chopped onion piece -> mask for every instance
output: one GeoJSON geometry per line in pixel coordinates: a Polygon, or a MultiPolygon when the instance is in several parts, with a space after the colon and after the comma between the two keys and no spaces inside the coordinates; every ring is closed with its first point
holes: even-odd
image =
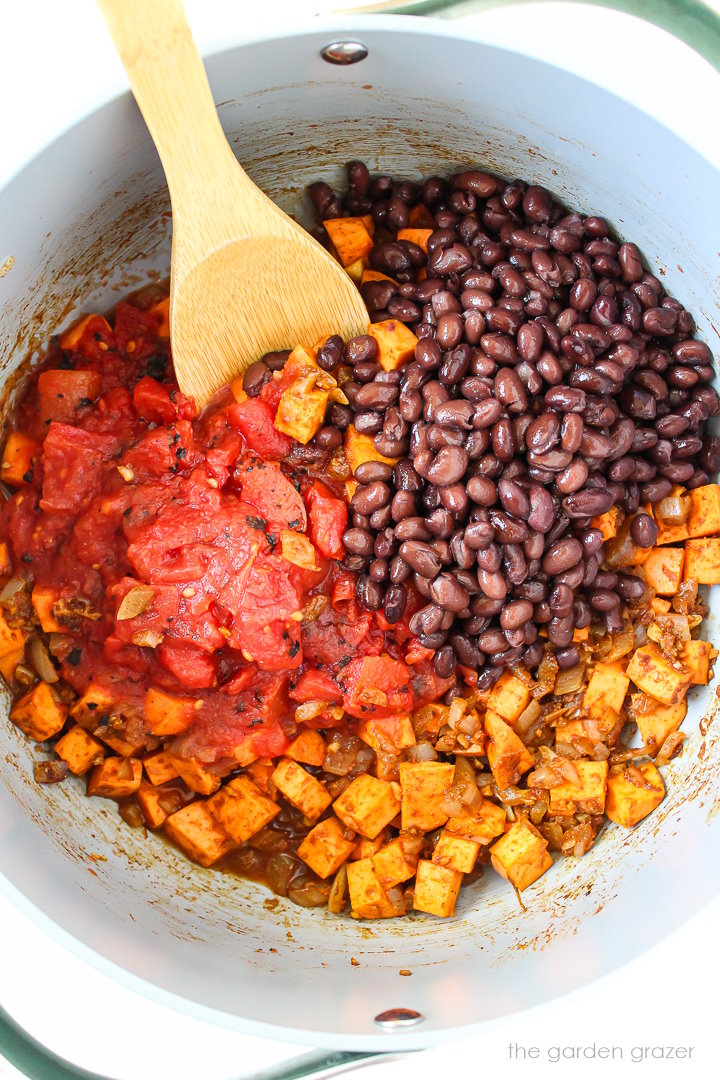
{"type": "Polygon", "coordinates": [[[558,696],[576,692],[582,687],[584,678],[585,664],[581,662],[571,668],[560,672],[556,678],[554,694],[558,696]]]}
{"type": "Polygon", "coordinates": [[[32,665],[39,678],[45,682],[50,683],[54,683],[58,681],[58,675],[47,650],[44,644],[40,638],[34,637],[30,642],[28,648],[29,657],[32,665]]]}
{"type": "Polygon", "coordinates": [[[667,496],[654,506],[654,515],[665,525],[670,526],[684,524],[687,520],[690,508],[690,500],[688,496],[667,496]]]}

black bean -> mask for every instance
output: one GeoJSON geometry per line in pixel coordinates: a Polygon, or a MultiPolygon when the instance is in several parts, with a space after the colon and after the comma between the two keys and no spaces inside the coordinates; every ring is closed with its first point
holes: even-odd
{"type": "Polygon", "coordinates": [[[384,591],[380,583],[373,580],[369,575],[361,574],[356,581],[356,595],[359,605],[367,610],[372,611],[378,610],[381,606],[383,601],[384,591]]]}
{"type": "Polygon", "coordinates": [[[394,471],[392,466],[386,463],[375,460],[371,460],[359,464],[354,473],[354,476],[360,484],[366,485],[376,481],[390,482],[394,476],[394,471]]]}
{"type": "Polygon", "coordinates": [[[350,554],[368,556],[373,553],[373,538],[371,533],[365,529],[353,528],[348,530],[343,534],[342,541],[345,548],[350,554]]]}
{"type": "Polygon", "coordinates": [[[245,372],[242,385],[245,392],[250,397],[254,397],[258,396],[263,386],[272,379],[272,374],[270,368],[262,360],[258,360],[249,366],[245,372]]]}
{"type": "Polygon", "coordinates": [[[582,557],[583,551],[582,546],[578,540],[573,537],[565,537],[552,545],[545,554],[542,561],[542,569],[549,574],[558,574],[576,565],[582,557]]]}
{"type": "Polygon", "coordinates": [[[646,513],[640,513],[635,516],[632,521],[630,527],[630,534],[633,541],[638,547],[644,548],[648,548],[652,547],[657,539],[658,530],[655,522],[651,516],[646,513]]]}
{"type": "Polygon", "coordinates": [[[427,578],[433,578],[439,574],[441,569],[441,561],[437,554],[429,544],[415,540],[406,540],[401,545],[398,553],[401,559],[416,572],[427,578]]]}
{"type": "Polygon", "coordinates": [[[564,671],[576,666],[580,660],[580,656],[577,647],[573,645],[555,650],[555,657],[560,671],[564,671]]]}
{"type": "Polygon", "coordinates": [[[413,634],[427,636],[436,633],[440,628],[445,613],[444,609],[435,603],[431,603],[421,609],[412,616],[409,623],[409,627],[413,634]]]}
{"type": "Polygon", "coordinates": [[[581,518],[598,516],[608,511],[613,506],[613,495],[607,491],[600,489],[592,489],[587,487],[577,492],[573,493],[565,497],[562,502],[563,509],[570,518],[581,518]]]}
{"type": "Polygon", "coordinates": [[[314,440],[317,446],[327,450],[334,450],[340,447],[343,441],[341,432],[337,427],[329,425],[321,428],[316,434],[314,440]]]}
{"type": "Polygon", "coordinates": [[[402,584],[391,584],[386,591],[383,606],[384,615],[387,622],[393,624],[398,622],[404,614],[407,604],[407,593],[402,584]]]}
{"type": "Polygon", "coordinates": [[[391,491],[387,483],[380,481],[374,481],[367,485],[358,487],[352,497],[350,505],[352,509],[367,516],[387,504],[391,496],[391,491]]]}
{"type": "Polygon", "coordinates": [[[520,628],[526,623],[531,620],[533,612],[533,606],[531,602],[527,600],[522,599],[512,601],[508,603],[501,614],[500,619],[501,626],[506,630],[512,630],[520,628]]]}
{"type": "Polygon", "coordinates": [[[468,606],[469,596],[466,588],[459,583],[456,577],[446,573],[442,573],[434,579],[431,585],[431,595],[438,604],[448,611],[459,612],[468,606]]]}
{"type": "Polygon", "coordinates": [[[440,450],[432,463],[427,470],[427,478],[433,483],[441,486],[455,483],[463,477],[467,468],[469,461],[467,453],[462,447],[446,446],[440,450]]]}

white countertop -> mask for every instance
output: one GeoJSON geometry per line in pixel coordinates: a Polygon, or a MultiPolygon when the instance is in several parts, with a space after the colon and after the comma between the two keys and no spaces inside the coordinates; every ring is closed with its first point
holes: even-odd
{"type": "MultiPolygon", "coordinates": [[[[612,1068],[614,1077],[713,1076],[718,1068],[715,968],[720,961],[720,898],[662,943],[628,965],[582,991],[521,1016],[493,1024],[485,1038],[374,1067],[376,1080],[420,1080],[454,1068],[465,1073],[472,1056],[474,1074],[593,1077],[612,1068]],[[659,1060],[657,1048],[674,1049],[672,1060],[659,1060]],[[510,1043],[521,1047],[511,1057],[510,1043]]],[[[120,1080],[224,1080],[252,1075],[307,1049],[272,1043],[210,1026],[138,997],[78,960],[0,897],[0,1002],[36,1039],[84,1068],[120,1080]]],[[[0,112],[3,172],[24,158],[82,110],[88,86],[110,89],[126,81],[92,0],[25,0],[4,6],[0,57],[3,85],[0,112]]],[[[637,100],[658,94],[658,82],[642,79],[643,60],[652,57],[655,69],[672,50],[666,34],[607,11],[555,4],[522,9],[523,34],[537,53],[560,55],[570,32],[590,31],[595,48],[571,62],[588,76],[602,82],[603,42],[613,39],[638,60],[632,89],[637,100]],[[563,15],[565,33],[554,33],[546,8],[563,15]]],[[[318,0],[280,0],[266,4],[261,14],[246,0],[187,0],[186,8],[200,46],[211,44],[219,10],[237,23],[238,9],[250,33],[283,21],[306,22],[352,2],[334,5],[318,0]]],[[[691,67],[700,103],[708,89],[712,115],[673,116],[670,101],[667,116],[691,134],[709,121],[717,126],[716,76],[697,58],[691,67]]],[[[504,10],[481,16],[485,37],[502,45],[513,42],[516,24],[504,10]]],[[[0,1064],[0,1076],[20,1076],[15,1071],[0,1064]]],[[[638,919],[651,918],[651,911],[638,913],[638,919]]]]}

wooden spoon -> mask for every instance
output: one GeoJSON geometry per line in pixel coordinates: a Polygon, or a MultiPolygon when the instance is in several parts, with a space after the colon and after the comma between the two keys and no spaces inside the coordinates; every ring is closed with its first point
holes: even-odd
{"type": "Polygon", "coordinates": [[[162,161],[171,197],[173,220],[170,301],[170,328],[175,371],[180,388],[202,407],[214,393],[268,351],[289,348],[300,343],[310,346],[334,332],[345,339],[367,331],[368,315],[356,286],[332,256],[253,184],[235,158],[219,122],[206,74],[179,0],[97,0],[130,80],[131,87],[162,161]]]}

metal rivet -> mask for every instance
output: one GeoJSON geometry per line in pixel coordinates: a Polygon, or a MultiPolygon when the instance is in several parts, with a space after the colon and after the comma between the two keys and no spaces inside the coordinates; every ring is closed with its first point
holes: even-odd
{"type": "Polygon", "coordinates": [[[368,54],[368,50],[366,46],[359,42],[355,41],[338,41],[325,46],[321,51],[322,58],[329,63],[340,65],[344,65],[353,64],[366,58],[368,54]]]}
{"type": "Polygon", "coordinates": [[[375,1023],[384,1028],[392,1028],[412,1026],[424,1020],[424,1016],[420,1013],[412,1009],[394,1008],[382,1012],[376,1015],[374,1019],[375,1023]]]}

